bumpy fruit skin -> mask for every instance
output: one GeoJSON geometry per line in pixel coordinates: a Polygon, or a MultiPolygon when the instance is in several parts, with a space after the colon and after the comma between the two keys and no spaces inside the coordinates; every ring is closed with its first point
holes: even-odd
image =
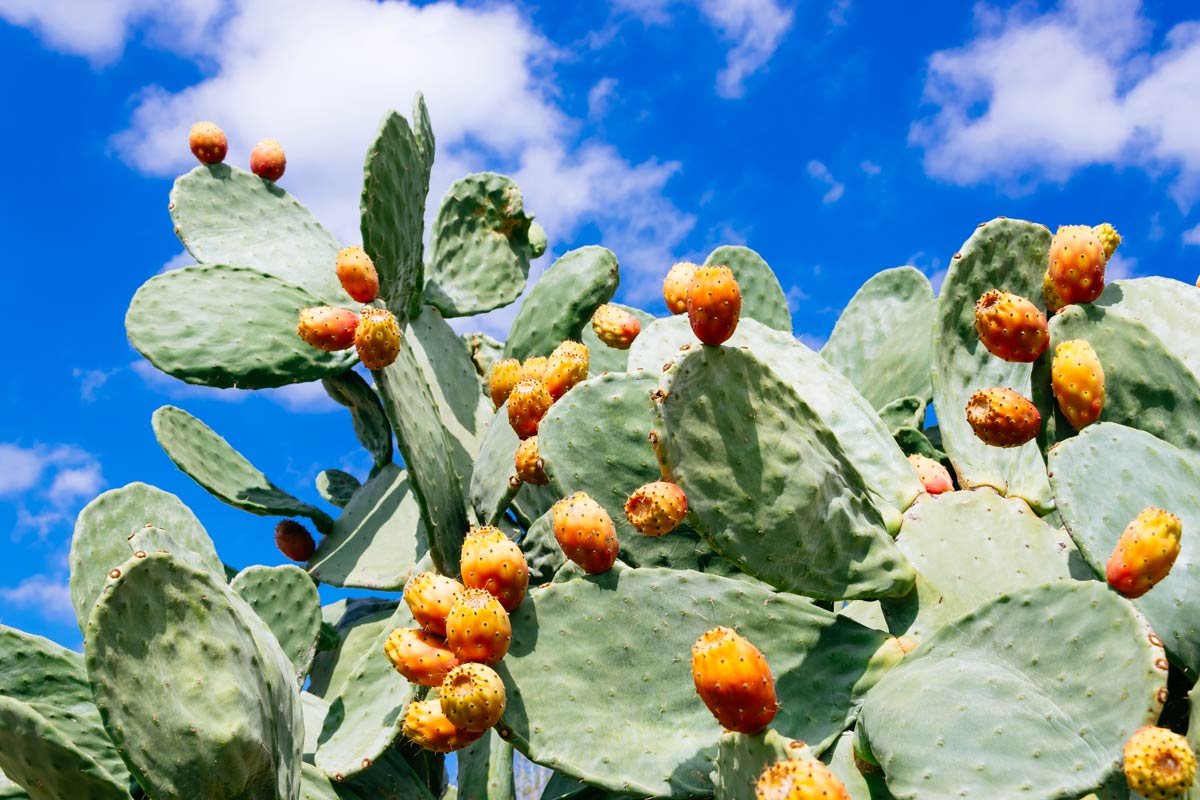
{"type": "Polygon", "coordinates": [[[1107,564],[1106,577],[1109,584],[1124,596],[1131,598],[1141,597],[1167,576],[1179,554],[1182,528],[1180,517],[1155,507],[1147,507],[1141,511],[1122,533],[1107,564]]]}
{"type": "Polygon", "coordinates": [[[642,329],[639,320],[628,312],[614,305],[605,304],[600,306],[592,316],[591,323],[594,332],[601,342],[609,347],[621,350],[628,350],[642,329]]]}
{"type": "Polygon", "coordinates": [[[506,707],[506,693],[503,681],[491,667],[476,663],[467,663],[461,665],[448,674],[441,685],[439,693],[441,708],[446,717],[459,729],[474,732],[485,731],[498,723],[506,707]]]}
{"type": "Polygon", "coordinates": [[[508,358],[494,362],[489,373],[489,394],[494,404],[497,408],[503,404],[516,384],[521,378],[522,367],[517,359],[508,358]]]}
{"type": "Polygon", "coordinates": [[[685,493],[678,485],[664,481],[655,481],[644,485],[629,496],[625,505],[625,512],[628,520],[635,529],[644,535],[659,536],[673,531],[682,521],[687,513],[687,502],[685,493]]]}
{"type": "Polygon", "coordinates": [[[687,311],[691,328],[698,339],[707,345],[720,345],[733,335],[739,320],[742,300],[739,287],[730,268],[723,266],[710,266],[696,269],[687,294],[687,311]]]}
{"type": "Polygon", "coordinates": [[[455,655],[463,662],[479,662],[491,665],[500,661],[507,652],[511,641],[511,625],[508,614],[498,599],[485,590],[468,588],[456,596],[455,603],[447,618],[447,643],[455,655]]]}
{"type": "Polygon", "coordinates": [[[578,342],[567,340],[557,346],[549,358],[542,380],[553,400],[557,400],[577,384],[587,379],[590,355],[586,346],[578,342]]]}
{"type": "Polygon", "coordinates": [[[344,350],[354,346],[356,333],[361,318],[354,312],[343,308],[323,306],[301,309],[296,332],[304,342],[315,348],[329,352],[344,350]]]}
{"type": "Polygon", "coordinates": [[[520,605],[528,589],[529,573],[526,560],[519,546],[496,527],[484,526],[468,532],[461,551],[461,569],[464,587],[472,589],[483,589],[498,599],[506,611],[511,612],[520,605]]]}
{"type": "Polygon", "coordinates": [[[538,452],[538,437],[534,436],[522,441],[517,448],[514,459],[516,474],[520,481],[534,485],[547,485],[548,477],[544,471],[544,463],[538,452]]]}
{"type": "Polygon", "coordinates": [[[1094,301],[1103,291],[1106,259],[1103,245],[1089,226],[1062,226],[1052,239],[1049,261],[1049,274],[1050,282],[1059,297],[1066,303],[1081,303],[1094,301]]]}
{"type": "Polygon", "coordinates": [[[401,330],[398,322],[391,312],[381,308],[364,307],[355,333],[355,345],[360,361],[369,370],[381,370],[392,364],[399,354],[401,343],[401,330]]]}
{"type": "Polygon", "coordinates": [[[442,711],[440,699],[413,701],[406,711],[402,725],[402,732],[405,737],[424,749],[438,753],[450,753],[468,746],[483,736],[483,731],[474,732],[461,729],[454,725],[442,711]]]}
{"type": "Polygon", "coordinates": [[[541,381],[544,377],[549,364],[549,358],[543,356],[529,357],[521,364],[519,380],[531,379],[541,381]]]}
{"type": "Polygon", "coordinates": [[[668,310],[673,314],[680,314],[687,311],[687,292],[698,266],[689,262],[679,262],[672,267],[664,280],[663,293],[668,310]]]}
{"type": "Polygon", "coordinates": [[[390,633],[384,645],[384,653],[397,671],[411,682],[426,686],[439,686],[447,674],[462,662],[448,647],[444,638],[424,630],[409,628],[397,628],[390,633]]]}
{"type": "Polygon", "coordinates": [[[1124,745],[1123,768],[1129,788],[1148,800],[1173,800],[1184,796],[1193,784],[1196,771],[1196,758],[1191,746],[1186,738],[1165,728],[1148,726],[1137,730],[1124,745]]]}
{"type": "Polygon", "coordinates": [[[360,303],[371,303],[379,296],[379,277],[372,260],[362,247],[352,246],[340,250],[337,255],[335,265],[336,274],[343,288],[351,298],[360,303]]]}
{"type": "Polygon", "coordinates": [[[551,511],[555,537],[567,558],[579,565],[590,575],[604,572],[611,568],[615,562],[619,551],[619,545],[615,527],[607,511],[600,504],[583,492],[576,493],[555,503],[551,511]]]}
{"type": "Polygon", "coordinates": [[[531,379],[523,379],[516,384],[509,395],[507,407],[510,425],[519,438],[523,440],[537,435],[540,422],[554,402],[542,381],[531,379]]]}
{"type": "Polygon", "coordinates": [[[1058,294],[1052,283],[1049,270],[1044,273],[1043,284],[1043,296],[1048,314],[1054,315],[1068,304],[1058,295],[1058,294]]]}
{"type": "Polygon", "coordinates": [[[1099,419],[1106,399],[1104,371],[1095,351],[1086,340],[1071,340],[1057,344],[1052,364],[1052,390],[1061,411],[1075,429],[1080,430],[1099,419]]]}
{"type": "Polygon", "coordinates": [[[755,785],[755,800],[851,800],[851,796],[845,786],[825,764],[816,760],[790,759],[766,766],[755,785]]]}
{"type": "Polygon", "coordinates": [[[1122,238],[1115,228],[1109,223],[1103,223],[1093,227],[1092,232],[1100,242],[1102,246],[1106,262],[1110,259],[1121,243],[1122,238]]]}
{"type": "Polygon", "coordinates": [[[446,628],[445,620],[453,604],[455,596],[465,588],[458,580],[432,572],[424,572],[411,577],[404,589],[403,597],[416,622],[426,630],[441,636],[445,636],[446,628]]]}
{"type": "Polygon", "coordinates": [[[952,478],[945,466],[933,459],[917,454],[908,455],[908,461],[913,467],[926,492],[933,495],[949,492],[954,490],[952,478]]]}
{"type": "Polygon", "coordinates": [[[996,290],[991,290],[982,295],[975,306],[975,326],[980,340],[990,353],[1006,361],[1020,363],[1034,362],[1049,345],[1050,337],[1046,317],[1032,302],[1021,296],[996,290]]]}
{"type": "Polygon", "coordinates": [[[280,521],[275,528],[274,537],[277,547],[284,556],[293,561],[300,562],[307,562],[313,555],[316,548],[313,536],[301,523],[289,519],[280,521]]]}
{"type": "Polygon", "coordinates": [[[286,167],[286,158],[282,147],[279,142],[273,139],[263,139],[256,144],[250,155],[250,164],[251,172],[260,177],[273,182],[278,181],[284,174],[286,167]]]}
{"type": "Polygon", "coordinates": [[[1024,444],[1036,437],[1041,424],[1040,413],[1031,401],[1009,388],[995,387],[975,392],[968,401],[966,408],[967,419],[976,436],[986,444],[998,447],[1016,447],[1024,444]]]}
{"type": "Polygon", "coordinates": [[[215,123],[203,121],[194,124],[189,133],[189,146],[192,153],[203,164],[213,164],[222,162],[228,153],[228,142],[225,134],[215,123]]]}
{"type": "Polygon", "coordinates": [[[778,706],[773,676],[762,653],[747,640],[728,627],[719,626],[701,635],[692,648],[692,672],[697,693],[722,726],[729,730],[749,734],[759,733],[774,719],[778,706]]]}

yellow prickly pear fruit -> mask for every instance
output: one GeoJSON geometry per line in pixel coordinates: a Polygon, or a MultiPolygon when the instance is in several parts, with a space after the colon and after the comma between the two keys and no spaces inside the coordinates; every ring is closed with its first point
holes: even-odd
{"type": "Polygon", "coordinates": [[[402,725],[402,732],[405,737],[424,749],[439,753],[449,753],[463,748],[482,737],[485,731],[467,731],[454,725],[443,712],[439,699],[420,701],[413,701],[406,711],[402,725]]]}
{"type": "Polygon", "coordinates": [[[851,796],[845,786],[829,768],[819,760],[791,759],[766,766],[755,786],[756,800],[851,800],[851,796]]]}
{"type": "Polygon", "coordinates": [[[691,328],[695,336],[705,344],[716,346],[728,340],[735,331],[740,317],[742,298],[739,286],[731,270],[727,266],[720,265],[696,268],[687,294],[687,311],[691,328]]]}
{"type": "Polygon", "coordinates": [[[1109,223],[1103,223],[1092,228],[1092,232],[1098,239],[1101,243],[1106,261],[1111,257],[1121,243],[1122,238],[1115,228],[1109,223]]]}
{"type": "Polygon", "coordinates": [[[1186,738],[1165,728],[1147,725],[1135,732],[1125,744],[1123,756],[1123,769],[1129,788],[1148,800],[1172,800],[1183,797],[1193,784],[1197,766],[1194,752],[1186,738]]]}
{"type": "Polygon", "coordinates": [[[280,143],[273,139],[263,139],[256,144],[250,153],[250,167],[252,172],[259,177],[274,182],[278,181],[284,174],[286,167],[286,159],[284,151],[280,143]]]}
{"type": "Polygon", "coordinates": [[[489,666],[477,663],[465,663],[448,673],[440,688],[440,702],[442,711],[452,724],[462,730],[474,732],[486,731],[499,721],[506,707],[506,693],[504,683],[498,674],[489,666]]]}
{"type": "Polygon", "coordinates": [[[1094,350],[1087,341],[1077,339],[1063,342],[1057,345],[1052,363],[1052,390],[1061,411],[1075,429],[1079,430],[1099,419],[1106,399],[1104,371],[1094,350]]]}
{"type": "Polygon", "coordinates": [[[204,121],[194,123],[189,133],[189,146],[192,152],[201,163],[208,164],[222,163],[228,151],[228,141],[224,132],[215,123],[204,121]]]}
{"type": "Polygon", "coordinates": [[[664,280],[663,293],[668,310],[673,314],[680,314],[687,311],[687,292],[693,278],[698,265],[688,262],[679,262],[672,267],[664,280]]]}
{"type": "Polygon", "coordinates": [[[517,436],[523,440],[537,435],[541,419],[545,416],[553,402],[553,398],[540,380],[524,379],[517,383],[510,393],[508,399],[508,415],[510,424],[517,436]]]}
{"type": "Polygon", "coordinates": [[[339,250],[335,262],[335,272],[343,288],[351,298],[360,303],[371,303],[378,297],[380,284],[378,274],[372,260],[361,246],[352,246],[339,250]]]}
{"type": "Polygon", "coordinates": [[[953,491],[953,483],[949,472],[944,465],[935,460],[919,454],[913,454],[906,457],[914,469],[926,492],[932,495],[953,491]]]}
{"type": "Polygon", "coordinates": [[[619,544],[615,527],[606,509],[584,492],[577,492],[554,503],[551,512],[555,537],[567,558],[579,565],[589,574],[598,574],[606,571],[614,565],[619,552],[619,544]]]}
{"type": "Polygon", "coordinates": [[[514,459],[517,478],[521,481],[533,485],[547,485],[548,477],[544,471],[544,463],[538,452],[538,437],[534,436],[522,441],[517,449],[514,459]]]}
{"type": "Polygon", "coordinates": [[[1126,597],[1136,598],[1145,594],[1168,575],[1179,553],[1182,528],[1180,517],[1155,507],[1146,507],[1124,530],[1107,564],[1106,579],[1111,586],[1126,597]]]}
{"type": "Polygon", "coordinates": [[[311,346],[324,351],[331,352],[347,349],[355,345],[356,331],[360,321],[358,314],[345,308],[321,306],[302,309],[300,312],[297,333],[301,339],[311,346]]]}
{"type": "Polygon", "coordinates": [[[640,533],[651,536],[659,536],[673,531],[682,521],[687,513],[687,500],[684,491],[676,484],[664,481],[656,481],[644,485],[629,496],[625,505],[625,513],[630,524],[640,533]]]}
{"type": "Polygon", "coordinates": [[[553,399],[557,400],[575,385],[587,379],[589,367],[589,354],[587,346],[573,340],[566,340],[557,346],[549,358],[546,370],[542,380],[553,399]]]}
{"type": "Polygon", "coordinates": [[[453,604],[454,598],[465,587],[459,582],[451,578],[432,572],[424,572],[411,577],[404,589],[403,595],[415,621],[425,629],[436,634],[444,636],[446,631],[445,620],[453,604]]]}
{"type": "Polygon", "coordinates": [[[591,323],[594,332],[599,339],[609,347],[626,351],[640,332],[641,328],[639,320],[633,315],[618,306],[607,304],[600,306],[592,316],[591,323]]]}
{"type": "Polygon", "coordinates": [[[399,354],[401,343],[401,330],[398,322],[391,312],[381,308],[364,307],[356,330],[354,343],[360,360],[368,370],[381,370],[392,364],[399,354]]]}
{"type": "Polygon", "coordinates": [[[522,363],[520,371],[520,380],[531,379],[541,381],[544,377],[549,364],[549,358],[542,356],[528,358],[522,363]]]}
{"type": "Polygon", "coordinates": [[[511,641],[511,623],[507,612],[496,597],[485,590],[468,588],[456,596],[455,602],[447,618],[447,644],[455,655],[462,661],[482,662],[489,665],[499,662],[507,652],[511,641]]]}
{"type": "Polygon", "coordinates": [[[408,680],[419,685],[439,686],[449,672],[460,664],[460,660],[448,647],[446,641],[441,637],[422,629],[397,628],[390,633],[384,645],[385,654],[396,670],[408,680]]]}
{"type": "Polygon", "coordinates": [[[1089,226],[1061,226],[1052,240],[1049,258],[1049,279],[1057,295],[1066,303],[1093,302],[1103,291],[1106,259],[1103,244],[1089,226]]]}
{"type": "Polygon", "coordinates": [[[755,734],[766,728],[776,716],[778,705],[773,675],[762,653],[750,642],[728,627],[718,626],[701,635],[692,647],[692,668],[695,688],[699,696],[723,727],[740,733],[755,734]]]}
{"type": "Polygon", "coordinates": [[[471,589],[483,589],[497,598],[506,611],[511,612],[519,606],[525,595],[529,580],[529,572],[525,557],[518,545],[497,528],[489,525],[469,531],[461,550],[461,569],[464,587],[471,589]]]}
{"type": "Polygon", "coordinates": [[[1026,363],[1035,361],[1048,346],[1050,338],[1046,317],[1031,301],[1021,296],[996,290],[991,290],[982,295],[975,306],[975,326],[980,340],[990,353],[1008,362],[1026,363]]]}
{"type": "Polygon", "coordinates": [[[489,374],[489,393],[494,404],[497,408],[503,404],[515,386],[522,379],[522,366],[518,360],[510,358],[494,361],[489,374]]]}
{"type": "Polygon", "coordinates": [[[966,408],[967,419],[976,436],[986,444],[998,447],[1014,447],[1022,445],[1035,438],[1040,428],[1041,416],[1033,402],[1009,388],[995,387],[975,392],[968,401],[966,408]]]}

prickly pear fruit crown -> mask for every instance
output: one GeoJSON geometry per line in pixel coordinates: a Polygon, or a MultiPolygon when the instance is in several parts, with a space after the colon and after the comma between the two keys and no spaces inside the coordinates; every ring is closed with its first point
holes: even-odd
{"type": "Polygon", "coordinates": [[[609,304],[603,304],[594,313],[591,319],[592,328],[598,339],[609,347],[622,350],[627,350],[641,331],[641,325],[638,319],[627,311],[617,306],[609,304]]]}
{"type": "Polygon", "coordinates": [[[508,614],[497,598],[482,589],[467,588],[456,596],[454,604],[447,618],[447,628],[446,641],[452,651],[461,661],[494,664],[500,661],[507,652],[511,641],[511,625],[508,614]]]}
{"type": "Polygon", "coordinates": [[[522,368],[520,362],[516,359],[511,358],[499,360],[493,363],[489,372],[489,394],[494,404],[497,408],[503,404],[516,384],[522,378],[522,368]]]}
{"type": "Polygon", "coordinates": [[[1136,598],[1145,594],[1168,575],[1180,552],[1182,527],[1181,519],[1176,515],[1158,508],[1148,507],[1141,511],[1122,533],[1107,564],[1106,579],[1111,586],[1126,597],[1136,598]]]}
{"type": "Polygon", "coordinates": [[[552,398],[556,401],[577,384],[587,379],[590,355],[586,346],[578,342],[567,340],[559,344],[549,357],[547,367],[542,380],[552,398]]]}
{"type": "Polygon", "coordinates": [[[344,350],[354,346],[357,327],[361,318],[354,312],[343,308],[323,306],[306,308],[300,311],[297,333],[304,342],[317,349],[328,352],[344,350]]]}
{"type": "Polygon", "coordinates": [[[518,545],[497,528],[492,526],[484,526],[471,530],[466,536],[461,553],[461,567],[463,583],[468,589],[483,589],[495,597],[508,612],[515,610],[524,599],[529,581],[529,572],[525,557],[518,545]]]}
{"type": "Polygon", "coordinates": [[[1093,227],[1092,232],[1101,243],[1106,262],[1110,259],[1122,241],[1122,237],[1111,224],[1106,222],[1093,227]]]}
{"type": "Polygon", "coordinates": [[[1123,755],[1123,769],[1129,788],[1148,800],[1173,800],[1184,796],[1194,783],[1196,769],[1196,758],[1191,746],[1186,738],[1168,729],[1154,726],[1147,726],[1136,731],[1125,743],[1123,755]]]}
{"type": "Polygon", "coordinates": [[[1093,302],[1103,292],[1106,258],[1103,244],[1090,227],[1081,225],[1060,227],[1051,242],[1048,273],[1050,282],[1058,296],[1067,304],[1093,302]]]}
{"type": "Polygon", "coordinates": [[[720,345],[733,335],[739,320],[742,300],[740,290],[731,270],[725,266],[697,267],[687,291],[687,311],[692,331],[701,342],[711,345],[720,345]]]}
{"type": "Polygon", "coordinates": [[[663,287],[663,294],[668,310],[673,314],[679,314],[687,312],[687,292],[695,273],[699,266],[689,262],[679,262],[672,266],[664,280],[663,287]]]}
{"type": "Polygon", "coordinates": [[[409,681],[424,686],[439,686],[449,672],[461,663],[459,658],[450,650],[442,637],[422,629],[397,628],[390,633],[384,645],[384,653],[397,671],[409,681]]]}
{"type": "Polygon", "coordinates": [[[450,753],[466,747],[483,736],[484,731],[467,731],[457,727],[445,716],[438,698],[433,700],[413,701],[407,708],[402,725],[402,734],[415,744],[427,750],[438,753],[450,753]]]}
{"type": "Polygon", "coordinates": [[[542,381],[534,379],[523,379],[515,385],[508,397],[508,416],[510,425],[519,438],[523,440],[537,435],[540,422],[553,403],[553,399],[542,381]]]}
{"type": "Polygon", "coordinates": [[[548,485],[548,477],[544,471],[544,462],[538,452],[537,435],[519,442],[514,458],[517,480],[534,485],[548,485]]]}
{"type": "Polygon", "coordinates": [[[379,291],[379,279],[377,271],[372,260],[361,246],[352,246],[339,250],[335,263],[335,272],[343,288],[351,298],[360,303],[371,303],[377,298],[379,291]]]}
{"type": "Polygon", "coordinates": [[[216,124],[206,121],[194,123],[189,132],[189,147],[194,156],[203,164],[213,164],[222,162],[228,153],[228,141],[225,133],[216,124]]]}
{"type": "Polygon", "coordinates": [[[825,764],[814,759],[791,759],[767,765],[755,784],[755,800],[851,800],[851,796],[844,785],[825,764]]]}
{"type": "Polygon", "coordinates": [[[544,380],[549,364],[549,358],[542,356],[536,356],[526,359],[521,365],[519,376],[519,380],[525,380],[530,379],[540,381],[544,380]]]}
{"type": "Polygon", "coordinates": [[[250,156],[250,164],[251,172],[260,177],[273,182],[278,181],[284,174],[286,167],[286,158],[281,144],[276,140],[267,138],[259,141],[252,150],[250,156]]]}
{"type": "Polygon", "coordinates": [[[610,516],[603,506],[583,492],[577,492],[553,504],[551,515],[555,537],[567,558],[579,565],[590,575],[604,572],[611,568],[615,562],[619,551],[619,545],[615,527],[610,516]]]}
{"type": "Polygon", "coordinates": [[[398,322],[391,312],[381,308],[363,307],[355,336],[355,345],[360,361],[369,370],[381,370],[392,364],[398,356],[401,343],[401,331],[398,322]]]}
{"type": "Polygon", "coordinates": [[[404,587],[403,596],[416,622],[428,631],[444,637],[446,629],[445,620],[453,605],[455,596],[465,588],[460,582],[446,576],[426,571],[413,576],[404,587]]]}
{"type": "Polygon", "coordinates": [[[303,524],[291,519],[285,519],[277,523],[274,532],[274,539],[277,547],[283,555],[293,561],[300,562],[307,562],[313,555],[316,548],[313,536],[303,524]]]}
{"type": "Polygon", "coordinates": [[[477,663],[467,663],[453,669],[443,681],[439,692],[442,711],[452,724],[463,730],[475,732],[485,731],[499,722],[506,706],[506,693],[504,683],[498,674],[489,666],[477,663]]]}
{"type": "Polygon", "coordinates": [[[1106,399],[1104,371],[1095,351],[1086,340],[1077,339],[1063,342],[1056,346],[1052,366],[1052,390],[1061,411],[1075,429],[1080,430],[1099,419],[1106,399]]]}
{"type": "Polygon", "coordinates": [[[994,387],[977,391],[970,397],[966,406],[967,420],[976,436],[986,444],[998,447],[1015,447],[1027,443],[1037,436],[1041,423],[1041,416],[1033,402],[1011,389],[1003,387],[994,387]]]}
{"type": "Polygon", "coordinates": [[[980,340],[990,353],[1006,361],[1024,363],[1035,361],[1047,348],[1050,338],[1046,317],[1031,301],[1021,296],[997,290],[991,290],[982,295],[975,306],[975,326],[980,340]]]}
{"type": "Polygon", "coordinates": [[[644,535],[657,536],[671,532],[682,522],[687,512],[687,502],[685,493],[678,485],[664,481],[656,481],[644,485],[630,495],[625,505],[625,512],[628,520],[635,529],[644,535]]]}
{"type": "Polygon", "coordinates": [[[907,457],[922,484],[924,491],[932,495],[953,491],[953,482],[950,474],[946,467],[937,461],[919,454],[912,454],[907,457]]]}
{"type": "Polygon", "coordinates": [[[692,672],[697,693],[722,726],[736,732],[754,734],[763,730],[774,719],[778,707],[773,676],[762,653],[747,640],[728,627],[718,626],[701,635],[692,647],[692,672]]]}

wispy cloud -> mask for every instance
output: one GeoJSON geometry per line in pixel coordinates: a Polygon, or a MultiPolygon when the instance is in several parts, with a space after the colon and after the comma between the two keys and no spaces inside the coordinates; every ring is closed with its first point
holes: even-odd
{"type": "Polygon", "coordinates": [[[813,160],[808,163],[807,168],[808,173],[813,179],[826,186],[827,190],[821,199],[824,204],[829,205],[837,202],[844,194],[844,185],[835,179],[826,165],[820,161],[813,160]]]}
{"type": "Polygon", "coordinates": [[[603,118],[608,113],[615,95],[615,91],[618,83],[616,79],[611,77],[604,77],[595,83],[589,91],[587,99],[588,109],[588,118],[593,121],[603,118]]]}
{"type": "Polygon", "coordinates": [[[862,172],[870,176],[875,176],[881,174],[882,168],[878,164],[868,159],[860,162],[860,168],[862,172]]]}
{"type": "Polygon", "coordinates": [[[1182,242],[1186,245],[1195,245],[1200,246],[1200,224],[1198,224],[1184,232],[1182,236],[1182,242]]]}
{"type": "Polygon", "coordinates": [[[1127,279],[1132,278],[1137,276],[1138,259],[1133,257],[1127,257],[1118,252],[1113,254],[1106,264],[1105,271],[1105,279],[1109,281],[1127,279]]]}
{"type": "Polygon", "coordinates": [[[70,596],[69,582],[65,573],[51,575],[39,574],[28,576],[13,587],[0,587],[0,606],[32,611],[44,619],[50,621],[64,623],[74,622],[76,618],[70,596]]]}
{"type": "Polygon", "coordinates": [[[25,446],[18,443],[0,443],[0,498],[15,502],[17,518],[14,535],[17,539],[30,530],[43,539],[71,519],[78,508],[97,494],[105,485],[100,462],[94,455],[75,445],[48,445],[36,444],[25,446]]]}
{"type": "Polygon", "coordinates": [[[97,397],[98,392],[119,369],[108,370],[98,369],[84,369],[76,367],[72,371],[72,376],[79,380],[80,398],[85,402],[93,402],[97,397]]]}

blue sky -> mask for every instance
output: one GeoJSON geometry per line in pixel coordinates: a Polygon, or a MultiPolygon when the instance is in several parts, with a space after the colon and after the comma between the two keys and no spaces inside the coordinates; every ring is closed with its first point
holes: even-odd
{"type": "MultiPolygon", "coordinates": [[[[1121,0],[975,5],[952,2],[906,4],[903,18],[858,1],[618,0],[612,3],[377,3],[370,0],[180,0],[163,12],[153,0],[0,0],[0,105],[11,111],[0,135],[8,165],[0,202],[0,258],[19,293],[1,301],[17,348],[0,402],[0,528],[10,532],[0,573],[0,621],[79,647],[66,587],[66,557],[74,515],[97,492],[140,479],[177,493],[197,512],[230,564],[281,563],[270,536],[274,521],[225,508],[176,470],[154,441],[148,417],[161,403],[179,404],[211,424],[282,487],[318,503],[312,479],[324,467],[366,471],[347,416],[313,384],[254,395],[189,387],[150,369],[126,343],[122,315],[137,285],[164,268],[186,264],[165,209],[172,178],[193,166],[185,135],[192,121],[211,118],[229,132],[232,162],[243,165],[258,138],[278,138],[290,157],[282,185],[301,199],[347,244],[357,241],[357,195],[364,150],[386,108],[408,109],[415,89],[425,91],[439,143],[432,198],[466,172],[490,168],[514,175],[550,237],[552,254],[596,241],[612,248],[623,262],[620,298],[661,314],[660,280],[671,263],[726,243],[747,243],[773,264],[793,304],[796,334],[818,347],[857,286],[878,269],[909,263],[938,280],[950,256],[979,222],[1002,214],[1055,225],[1112,221],[1126,238],[1110,275],[1161,274],[1193,282],[1200,269],[1200,26],[1194,4],[1121,0]]],[[[493,333],[506,328],[510,308],[477,323],[493,333]]]]}

